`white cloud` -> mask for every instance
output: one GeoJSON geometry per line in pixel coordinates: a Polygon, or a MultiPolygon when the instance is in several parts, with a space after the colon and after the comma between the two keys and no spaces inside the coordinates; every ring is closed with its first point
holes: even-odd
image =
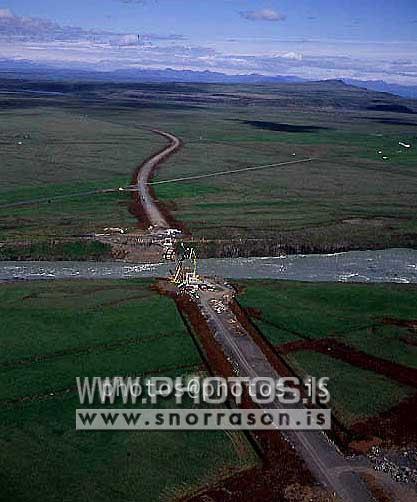
{"type": "Polygon", "coordinates": [[[6,8],[7,9],[0,9],[0,18],[7,19],[13,18],[14,16],[10,9],[6,8]]]}
{"type": "MultiPolygon", "coordinates": [[[[14,15],[9,9],[0,9],[0,40],[13,42],[20,41],[73,41],[88,40],[98,43],[108,43],[112,45],[134,45],[134,41],[138,42],[137,34],[110,32],[112,31],[94,30],[85,29],[78,27],[61,25],[48,19],[14,15]]],[[[147,40],[181,40],[185,38],[181,35],[173,34],[144,34],[140,36],[147,40]]]]}
{"type": "Polygon", "coordinates": [[[283,54],[280,56],[286,59],[301,61],[303,58],[302,54],[295,52],[291,51],[283,54]]]}
{"type": "Polygon", "coordinates": [[[90,30],[77,27],[62,26],[50,20],[15,16],[9,9],[0,9],[0,58],[11,60],[24,60],[64,67],[89,68],[99,70],[112,70],[120,68],[165,68],[221,71],[227,73],[258,73],[268,75],[294,75],[312,79],[354,77],[364,79],[382,79],[393,82],[417,84],[417,42],[391,43],[386,42],[337,40],[286,40],[282,39],[248,38],[235,39],[239,44],[228,42],[184,43],[184,36],[172,34],[151,34],[121,33],[90,30]]]}
{"type": "Polygon", "coordinates": [[[240,14],[245,19],[253,21],[282,21],[286,19],[286,15],[283,14],[272,9],[262,9],[260,10],[255,10],[241,11],[240,14]]]}
{"type": "Polygon", "coordinates": [[[24,16],[16,16],[8,9],[2,9],[0,12],[0,38],[4,40],[30,40],[34,41],[39,40],[73,40],[87,37],[99,33],[92,30],[85,30],[81,28],[68,26],[62,26],[52,21],[47,19],[24,16]]]}

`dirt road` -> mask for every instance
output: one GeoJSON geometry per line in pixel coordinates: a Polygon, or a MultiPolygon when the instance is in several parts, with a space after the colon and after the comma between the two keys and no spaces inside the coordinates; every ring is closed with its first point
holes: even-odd
{"type": "MultiPolygon", "coordinates": [[[[215,340],[221,345],[223,351],[231,362],[236,372],[240,376],[252,378],[261,377],[268,377],[278,381],[279,376],[260,348],[239,321],[231,308],[230,301],[234,294],[233,290],[214,282],[214,291],[199,289],[198,293],[189,293],[207,322],[215,340]]],[[[327,488],[336,494],[345,502],[370,502],[372,498],[361,480],[352,467],[321,431],[287,431],[283,434],[294,446],[316,478],[327,488]]],[[[150,224],[157,229],[164,229],[169,228],[168,222],[156,204],[149,187],[148,183],[156,166],[168,156],[177,150],[181,144],[179,139],[173,135],[159,130],[153,131],[170,140],[170,144],[143,164],[137,173],[137,185],[142,209],[150,224]]],[[[283,405],[277,400],[266,406],[282,409],[283,405]]]]}
{"type": "Polygon", "coordinates": [[[171,227],[157,205],[152,195],[151,190],[148,184],[153,174],[154,169],[163,161],[173,153],[178,150],[181,145],[181,141],[175,136],[173,134],[154,129],[156,130],[152,131],[170,140],[169,145],[146,161],[140,168],[137,175],[137,185],[139,201],[150,225],[157,229],[166,229],[171,227]]]}
{"type": "MultiPolygon", "coordinates": [[[[193,297],[211,329],[215,340],[222,346],[224,352],[232,363],[238,376],[251,378],[266,377],[276,380],[280,377],[251,336],[238,320],[229,304],[233,295],[233,290],[223,287],[216,283],[216,292],[201,290],[193,297]]],[[[338,495],[341,500],[348,502],[368,502],[373,500],[364,484],[356,472],[355,466],[351,465],[321,431],[286,431],[282,434],[291,442],[316,478],[327,488],[338,495]]],[[[303,408],[302,404],[295,406],[284,406],[278,399],[271,404],[265,405],[265,408],[303,408]]]]}

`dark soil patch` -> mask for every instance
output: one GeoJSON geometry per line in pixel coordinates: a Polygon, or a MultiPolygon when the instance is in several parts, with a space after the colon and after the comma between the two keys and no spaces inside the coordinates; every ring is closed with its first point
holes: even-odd
{"type": "Polygon", "coordinates": [[[398,405],[375,417],[354,424],[351,428],[353,433],[359,434],[365,436],[377,436],[383,439],[384,443],[388,445],[406,446],[417,445],[417,422],[416,418],[417,402],[417,394],[416,394],[404,400],[398,405]]]}
{"type": "MultiPolygon", "coordinates": [[[[316,345],[318,341],[310,339],[302,339],[304,340],[299,340],[282,344],[280,344],[275,347],[279,354],[285,355],[291,352],[305,350],[316,350],[316,345]]],[[[331,339],[325,339],[327,343],[331,343],[334,341],[331,339]]]]}
{"type": "Polygon", "coordinates": [[[405,335],[400,337],[400,340],[406,344],[412,346],[416,346],[417,348],[417,336],[412,334],[408,335],[405,335]]]}
{"type": "Polygon", "coordinates": [[[370,355],[338,341],[332,338],[326,338],[319,340],[302,340],[281,345],[277,347],[278,353],[285,354],[292,351],[303,350],[309,350],[322,353],[334,358],[339,359],[354,366],[383,375],[402,384],[417,387],[417,369],[411,368],[370,355]]]}
{"type": "Polygon", "coordinates": [[[373,438],[369,438],[361,440],[356,440],[352,441],[349,445],[350,449],[359,454],[367,454],[371,449],[371,448],[379,446],[382,444],[382,440],[380,438],[372,437],[373,438]]]}
{"type": "Polygon", "coordinates": [[[393,318],[385,318],[381,319],[382,324],[390,325],[407,328],[414,331],[417,331],[417,319],[415,320],[408,320],[393,318]]]}
{"type": "Polygon", "coordinates": [[[277,132],[300,133],[308,133],[330,129],[325,127],[310,125],[297,125],[281,123],[272,122],[264,121],[256,121],[249,120],[245,121],[240,121],[247,125],[250,125],[257,128],[277,132]]]}
{"type": "Polygon", "coordinates": [[[246,307],[244,310],[245,312],[250,318],[260,320],[263,318],[263,314],[261,310],[257,308],[250,307],[246,307]]]}
{"type": "Polygon", "coordinates": [[[376,501],[381,502],[392,502],[392,494],[386,492],[378,482],[374,475],[367,473],[362,473],[362,477],[376,501]]]}

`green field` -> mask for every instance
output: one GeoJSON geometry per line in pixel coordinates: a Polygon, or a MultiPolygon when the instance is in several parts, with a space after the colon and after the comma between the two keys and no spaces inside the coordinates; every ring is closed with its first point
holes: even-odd
{"type": "Polygon", "coordinates": [[[78,239],[66,240],[46,239],[44,240],[37,238],[38,239],[26,241],[23,244],[19,243],[7,243],[0,247],[0,260],[43,260],[44,258],[53,257],[53,259],[69,261],[73,260],[78,261],[82,261],[86,259],[97,261],[104,261],[112,258],[112,248],[110,244],[103,243],[96,240],[78,239]]]}
{"type": "MultiPolygon", "coordinates": [[[[9,202],[128,184],[134,167],[162,144],[163,140],[145,128],[157,127],[173,132],[183,140],[184,146],[156,175],[159,180],[313,157],[317,159],[310,163],[175,184],[155,186],[157,195],[168,204],[177,219],[184,222],[194,237],[214,242],[199,246],[204,254],[232,254],[231,247],[226,241],[234,241],[234,254],[276,254],[280,245],[290,251],[305,251],[413,246],[417,246],[417,142],[417,119],[414,113],[398,113],[398,103],[415,111],[415,104],[390,95],[361,90],[336,83],[245,86],[241,85],[111,84],[91,84],[90,88],[76,93],[70,90],[61,97],[30,97],[3,93],[0,130],[2,177],[0,188],[1,200],[9,202]],[[393,105],[393,112],[374,110],[384,103],[393,105]],[[409,150],[401,147],[399,141],[411,143],[409,150]]],[[[128,214],[128,194],[116,193],[56,200],[37,206],[0,209],[0,241],[60,238],[101,231],[107,226],[135,227],[136,221],[128,214]]]]}
{"type": "Polygon", "coordinates": [[[88,195],[90,191],[128,185],[134,168],[164,142],[156,135],[134,126],[128,126],[89,117],[81,111],[66,110],[59,107],[41,107],[3,111],[0,129],[2,177],[0,184],[0,204],[10,204],[20,201],[48,199],[40,204],[0,209],[0,241],[42,240],[77,236],[92,232],[102,232],[105,226],[136,227],[136,221],[128,212],[129,197],[125,194],[115,193],[88,195]],[[78,193],[88,194],[54,200],[54,198],[78,193]]]}
{"type": "MultiPolygon", "coordinates": [[[[409,285],[387,285],[302,283],[282,281],[244,281],[238,284],[244,289],[237,298],[242,306],[257,309],[254,322],[268,341],[278,349],[288,343],[329,339],[371,356],[412,368],[417,368],[417,336],[406,326],[401,326],[401,321],[416,321],[417,303],[417,287],[409,285]]],[[[406,397],[416,392],[415,388],[400,383],[382,374],[345,362],[336,356],[332,357],[331,342],[327,354],[306,349],[286,351],[283,356],[298,374],[330,377],[329,389],[332,397],[332,405],[338,417],[348,424],[390,409],[406,397]]]]}
{"type": "MultiPolygon", "coordinates": [[[[2,497],[6,500],[52,501],[81,499],[107,501],[167,500],[198,488],[207,483],[257,463],[257,457],[244,436],[236,433],[227,434],[220,431],[190,432],[129,432],[125,431],[85,432],[75,431],[75,409],[81,408],[76,391],[76,376],[156,375],[175,376],[205,372],[204,364],[172,301],[151,290],[149,281],[131,280],[125,281],[74,281],[9,284],[0,286],[2,328],[0,338],[0,419],[1,475],[2,497]]],[[[160,407],[176,408],[174,400],[166,400],[160,407]]]]}

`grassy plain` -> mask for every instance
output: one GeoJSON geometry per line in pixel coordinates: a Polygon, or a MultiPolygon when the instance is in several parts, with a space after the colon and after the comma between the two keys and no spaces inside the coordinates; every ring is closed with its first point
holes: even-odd
{"type": "MultiPolygon", "coordinates": [[[[176,376],[205,371],[203,362],[172,301],[155,293],[147,281],[81,281],[41,282],[2,285],[0,289],[2,328],[0,338],[0,418],[0,445],[2,452],[0,464],[0,483],[4,500],[48,501],[81,499],[108,501],[166,500],[228,474],[255,464],[258,459],[244,436],[239,434],[227,434],[220,431],[130,432],[125,431],[81,432],[75,430],[75,409],[81,408],[75,388],[75,376],[157,375],[176,376]]],[[[176,408],[174,400],[165,400],[160,407],[176,408]]],[[[187,402],[184,407],[193,406],[187,402]]]]}
{"type": "Polygon", "coordinates": [[[2,145],[1,161],[2,173],[0,188],[1,203],[6,205],[21,201],[42,199],[42,203],[26,206],[0,208],[0,240],[7,241],[41,240],[76,236],[93,232],[102,232],[105,226],[135,227],[136,221],[128,212],[129,195],[117,193],[91,194],[87,192],[107,188],[115,188],[129,184],[131,172],[138,163],[161,145],[162,141],[154,134],[138,129],[90,118],[80,110],[66,110],[59,107],[40,107],[2,111],[0,134],[2,145]],[[54,197],[78,193],[87,194],[54,200],[54,197]]]}
{"type": "MultiPolygon", "coordinates": [[[[155,185],[156,194],[169,205],[177,219],[184,222],[196,239],[236,241],[235,254],[277,253],[277,244],[290,249],[303,251],[400,246],[415,246],[417,242],[417,117],[415,104],[390,95],[361,90],[334,81],[333,83],[261,86],[184,84],[91,84],[90,88],[75,92],[62,83],[64,95],[59,97],[3,95],[0,130],[2,174],[0,193],[4,201],[42,197],[46,191],[51,195],[127,184],[135,166],[162,144],[162,140],[144,128],[158,127],[176,133],[185,145],[156,175],[159,180],[313,157],[317,160],[308,163],[170,185],[155,185]],[[381,111],[379,107],[388,103],[393,111],[381,111]],[[399,146],[399,140],[411,144],[409,149],[399,146]]],[[[53,201],[48,205],[0,209],[0,239],[48,238],[102,230],[106,226],[134,227],[135,221],[127,212],[127,195],[118,193],[53,201]]],[[[209,254],[232,253],[217,241],[215,249],[205,248],[209,254]]]]}
{"type": "Polygon", "coordinates": [[[56,239],[50,240],[46,240],[36,239],[36,240],[25,242],[24,245],[18,244],[6,244],[0,247],[0,260],[42,260],[46,257],[52,257],[56,260],[73,261],[81,261],[85,260],[102,261],[108,260],[112,258],[112,248],[110,244],[102,243],[96,240],[74,240],[70,241],[66,240],[61,241],[56,239]]]}
{"type": "Polygon", "coordinates": [[[327,353],[319,353],[309,349],[283,351],[283,356],[300,375],[328,376],[330,380],[329,388],[336,413],[347,424],[389,409],[406,397],[416,392],[415,388],[400,383],[382,374],[378,374],[370,369],[359,367],[342,360],[336,355],[332,357],[332,340],[369,356],[411,368],[417,368],[417,336],[406,322],[416,322],[417,302],[416,286],[387,284],[376,285],[324,283],[302,283],[282,281],[243,281],[239,283],[244,289],[238,298],[242,306],[258,309],[261,313],[253,319],[267,340],[279,350],[287,344],[295,342],[313,342],[324,339],[329,340],[327,353]]]}

